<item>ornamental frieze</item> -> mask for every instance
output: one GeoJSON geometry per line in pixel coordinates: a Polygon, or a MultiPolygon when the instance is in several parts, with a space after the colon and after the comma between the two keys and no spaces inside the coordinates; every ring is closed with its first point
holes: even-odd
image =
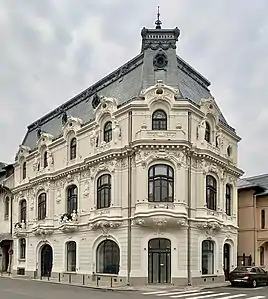
{"type": "Polygon", "coordinates": [[[122,225],[122,222],[120,221],[107,221],[103,220],[105,221],[98,221],[94,223],[90,223],[89,226],[92,230],[101,230],[103,236],[107,236],[107,238],[110,234],[110,230],[113,229],[115,229],[122,225]]]}

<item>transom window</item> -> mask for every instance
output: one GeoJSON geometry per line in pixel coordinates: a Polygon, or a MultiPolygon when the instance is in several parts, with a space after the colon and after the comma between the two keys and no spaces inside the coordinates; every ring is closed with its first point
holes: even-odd
{"type": "Polygon", "coordinates": [[[104,129],[104,141],[107,143],[111,141],[112,139],[112,123],[113,122],[109,121],[105,124],[104,129]]]}
{"type": "Polygon", "coordinates": [[[26,162],[23,163],[22,174],[22,178],[25,179],[26,177],[26,162]]]}
{"type": "Polygon", "coordinates": [[[46,218],[46,193],[43,193],[39,195],[38,200],[38,220],[42,220],[46,218]]]}
{"type": "Polygon", "coordinates": [[[20,259],[25,259],[26,255],[26,242],[25,238],[23,238],[19,240],[20,244],[20,259]]]}
{"type": "Polygon", "coordinates": [[[47,151],[45,151],[43,157],[43,165],[45,169],[48,165],[48,158],[47,151]]]}
{"type": "Polygon", "coordinates": [[[168,165],[162,164],[158,164],[150,167],[148,173],[148,198],[149,202],[173,202],[174,198],[174,171],[172,167],[168,165]]]}
{"type": "Polygon", "coordinates": [[[76,270],[76,242],[72,241],[67,243],[67,271],[70,272],[75,272],[76,270]]]}
{"type": "Polygon", "coordinates": [[[72,160],[76,158],[77,152],[77,142],[76,138],[72,138],[70,144],[70,159],[72,160]]]}
{"type": "Polygon", "coordinates": [[[118,274],[119,273],[120,261],[120,251],[118,246],[114,241],[110,240],[104,240],[104,241],[100,243],[97,249],[97,272],[100,273],[118,274]]]}
{"type": "Polygon", "coordinates": [[[230,185],[228,183],[226,186],[226,214],[230,216],[231,214],[231,190],[232,190],[230,185]]]}
{"type": "Polygon", "coordinates": [[[153,113],[152,118],[152,130],[167,130],[167,117],[166,113],[162,110],[157,110],[153,113]]]}
{"type": "Polygon", "coordinates": [[[207,121],[205,124],[205,140],[210,143],[211,141],[211,128],[209,123],[207,121]]]}
{"type": "Polygon", "coordinates": [[[215,210],[216,212],[217,196],[217,183],[216,179],[212,176],[211,175],[207,175],[206,180],[206,204],[208,209],[215,210]]]}
{"type": "Polygon", "coordinates": [[[20,219],[21,223],[23,220],[26,224],[26,205],[27,207],[26,202],[26,200],[22,200],[20,203],[20,219]]]}
{"type": "Polygon", "coordinates": [[[71,185],[67,190],[67,212],[68,214],[72,214],[74,210],[76,213],[77,209],[77,198],[78,190],[76,186],[77,185],[71,185]]]}
{"type": "Polygon", "coordinates": [[[202,242],[202,274],[205,275],[210,274],[214,274],[214,242],[210,240],[206,240],[202,242]]]}
{"type": "Polygon", "coordinates": [[[100,176],[97,181],[97,209],[107,208],[110,207],[111,201],[111,175],[109,174],[105,174],[101,176],[100,176]]]}

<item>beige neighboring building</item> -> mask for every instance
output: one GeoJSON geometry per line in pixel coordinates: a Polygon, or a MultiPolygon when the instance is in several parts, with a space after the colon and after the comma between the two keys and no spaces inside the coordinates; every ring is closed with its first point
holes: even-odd
{"type": "Polygon", "coordinates": [[[242,262],[246,264],[253,264],[268,267],[268,189],[268,174],[246,178],[239,181],[238,186],[238,224],[239,228],[238,245],[238,264],[242,264],[242,262]]]}
{"type": "Polygon", "coordinates": [[[155,29],[141,29],[142,43],[141,52],[131,60],[75,97],[30,125],[16,156],[13,219],[14,254],[13,273],[35,278],[48,277],[55,281],[64,281],[89,285],[120,285],[131,284],[135,285],[171,283],[177,285],[208,283],[223,281],[226,273],[236,266],[237,246],[237,180],[243,172],[237,167],[238,145],[240,139],[235,130],[227,122],[209,90],[210,82],[177,55],[176,48],[180,29],[162,29],[160,20],[155,29]]]}

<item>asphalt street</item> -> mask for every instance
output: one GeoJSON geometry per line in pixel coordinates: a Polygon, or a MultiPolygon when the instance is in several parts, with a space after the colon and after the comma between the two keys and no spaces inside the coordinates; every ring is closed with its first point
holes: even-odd
{"type": "Polygon", "coordinates": [[[259,287],[254,289],[250,288],[238,288],[228,287],[198,290],[192,289],[185,291],[178,290],[174,288],[166,289],[158,289],[156,285],[155,290],[141,291],[110,291],[98,290],[73,286],[34,281],[4,278],[0,278],[0,299],[45,299],[49,298],[54,299],[83,299],[87,298],[94,299],[141,299],[162,299],[225,299],[268,299],[268,287],[259,287]]]}

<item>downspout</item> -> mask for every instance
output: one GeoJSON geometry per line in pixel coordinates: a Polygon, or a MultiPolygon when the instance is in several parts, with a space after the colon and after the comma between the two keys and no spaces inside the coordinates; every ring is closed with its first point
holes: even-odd
{"type": "Polygon", "coordinates": [[[256,194],[254,194],[253,197],[253,213],[254,229],[254,246],[253,261],[256,266],[256,247],[257,239],[256,222],[256,194]]]}
{"type": "MultiPolygon", "coordinates": [[[[191,190],[192,180],[191,173],[192,163],[191,150],[190,152],[189,158],[188,173],[188,218],[187,237],[187,273],[188,283],[189,287],[192,283],[191,266],[191,225],[190,220],[192,216],[191,210],[192,210],[191,190]]],[[[191,141],[192,125],[191,112],[188,112],[188,141],[191,147],[191,141]]]]}
{"type": "Polygon", "coordinates": [[[131,232],[132,234],[131,225],[132,204],[132,111],[130,111],[128,115],[128,230],[127,251],[127,256],[128,254],[127,263],[127,285],[130,285],[131,267],[131,252],[132,254],[131,247],[131,232]]]}

